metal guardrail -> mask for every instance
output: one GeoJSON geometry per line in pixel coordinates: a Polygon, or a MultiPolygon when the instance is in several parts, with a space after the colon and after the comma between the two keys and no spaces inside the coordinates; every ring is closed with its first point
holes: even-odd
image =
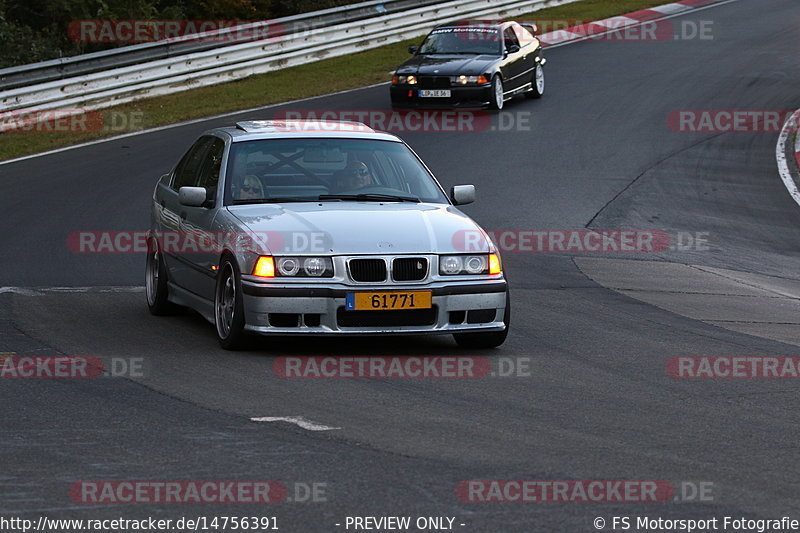
{"type": "Polygon", "coordinates": [[[364,50],[422,35],[436,24],[459,18],[494,18],[507,17],[578,0],[457,0],[356,21],[286,35],[274,40],[246,42],[180,56],[137,64],[77,77],[0,92],[0,102],[6,110],[31,111],[39,109],[96,109],[148,97],[174,93],[197,87],[211,85],[364,50]]]}
{"type": "Polygon", "coordinates": [[[244,25],[153,42],[148,42],[102,51],[19,66],[0,69],[0,91],[108,70],[166,58],[182,56],[191,53],[220,48],[236,44],[245,40],[233,37],[243,28],[255,31],[263,28],[276,29],[276,33],[281,36],[384,15],[443,2],[447,0],[371,0],[369,1],[270,20],[258,21],[244,25]]]}

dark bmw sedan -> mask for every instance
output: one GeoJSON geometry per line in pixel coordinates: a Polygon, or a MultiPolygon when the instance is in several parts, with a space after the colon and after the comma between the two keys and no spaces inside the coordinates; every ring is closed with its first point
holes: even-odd
{"type": "Polygon", "coordinates": [[[437,26],[427,36],[419,47],[410,47],[408,51],[414,55],[395,71],[390,89],[392,107],[488,107],[501,110],[504,102],[519,93],[537,99],[544,94],[544,65],[546,61],[542,56],[542,45],[536,37],[538,30],[535,24],[522,24],[512,21],[487,21],[463,20],[437,26]]]}

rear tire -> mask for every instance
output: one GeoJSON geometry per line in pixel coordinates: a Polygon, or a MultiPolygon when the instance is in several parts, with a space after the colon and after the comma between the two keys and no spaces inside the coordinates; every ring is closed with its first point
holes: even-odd
{"type": "Polygon", "coordinates": [[[541,64],[537,63],[532,76],[531,85],[531,89],[525,93],[525,97],[533,99],[537,99],[542,97],[544,93],[545,87],[544,70],[541,64]]]}
{"type": "Polygon", "coordinates": [[[161,254],[157,240],[153,238],[148,241],[147,248],[146,271],[145,277],[146,285],[146,296],[149,312],[156,316],[163,316],[173,314],[179,307],[169,301],[167,273],[162,253],[161,254]]]}
{"type": "Polygon", "coordinates": [[[452,335],[459,347],[467,349],[485,349],[498,347],[504,343],[509,332],[511,313],[510,296],[507,290],[506,295],[506,304],[503,321],[505,325],[505,330],[497,332],[461,333],[452,335]]]}
{"type": "Polygon", "coordinates": [[[244,314],[240,275],[236,262],[230,257],[225,256],[221,263],[215,291],[214,310],[215,324],[218,340],[222,348],[228,350],[239,350],[246,344],[247,337],[244,328],[244,314]]]}

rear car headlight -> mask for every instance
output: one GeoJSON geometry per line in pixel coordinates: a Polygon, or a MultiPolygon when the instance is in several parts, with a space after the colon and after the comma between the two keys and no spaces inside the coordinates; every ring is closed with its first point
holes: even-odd
{"type": "Polygon", "coordinates": [[[499,256],[493,253],[492,254],[468,255],[462,255],[440,256],[439,271],[441,275],[465,275],[498,274],[502,273],[502,268],[499,256]]]}
{"type": "Polygon", "coordinates": [[[327,257],[281,257],[277,259],[277,275],[283,277],[333,277],[333,266],[331,258],[327,257]]]}
{"type": "Polygon", "coordinates": [[[409,85],[417,84],[417,77],[413,75],[393,75],[392,83],[396,85],[399,84],[411,84],[409,85]]]}
{"type": "Polygon", "coordinates": [[[489,83],[485,76],[481,75],[460,75],[458,76],[451,76],[450,79],[452,85],[469,85],[484,84],[489,83]]]}

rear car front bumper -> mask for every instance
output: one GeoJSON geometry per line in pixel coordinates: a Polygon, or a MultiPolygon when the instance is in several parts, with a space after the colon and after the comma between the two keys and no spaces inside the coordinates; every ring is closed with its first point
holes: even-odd
{"type": "Polygon", "coordinates": [[[391,102],[394,107],[419,108],[428,107],[432,108],[451,107],[482,107],[488,105],[492,98],[491,84],[476,86],[452,86],[447,89],[451,91],[451,97],[420,97],[418,88],[408,85],[390,85],[391,102]]]}

